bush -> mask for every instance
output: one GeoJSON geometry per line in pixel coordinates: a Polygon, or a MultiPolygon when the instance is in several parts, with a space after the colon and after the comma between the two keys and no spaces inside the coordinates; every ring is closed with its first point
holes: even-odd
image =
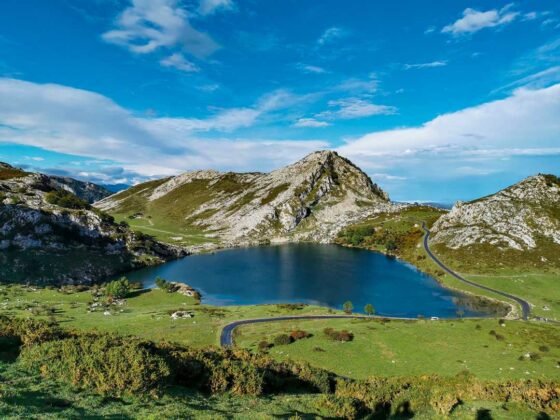
{"type": "Polygon", "coordinates": [[[48,203],[69,209],[90,209],[91,207],[88,203],[78,197],[70,192],[63,190],[55,190],[46,194],[45,198],[48,203]]]}
{"type": "Polygon", "coordinates": [[[168,378],[171,371],[164,359],[154,353],[152,345],[134,339],[105,335],[84,335],[61,340],[49,341],[42,344],[25,348],[22,352],[21,359],[22,365],[26,368],[40,372],[46,378],[66,382],[83,389],[93,390],[101,394],[118,396],[140,394],[157,390],[168,378]]]}
{"type": "Polygon", "coordinates": [[[294,341],[302,339],[311,337],[313,335],[303,330],[295,330],[290,333],[290,336],[293,340],[294,341]]]}
{"type": "Polygon", "coordinates": [[[263,340],[259,342],[258,347],[259,351],[267,351],[274,346],[272,344],[265,340],[263,340]]]}
{"type": "Polygon", "coordinates": [[[336,331],[334,329],[330,328],[325,328],[324,330],[324,334],[333,341],[348,342],[352,341],[354,338],[354,334],[346,330],[336,331]]]}
{"type": "Polygon", "coordinates": [[[126,277],[122,277],[121,279],[113,281],[107,284],[105,288],[105,295],[111,298],[119,299],[123,299],[129,294],[130,290],[130,285],[129,281],[126,277]]]}
{"type": "Polygon", "coordinates": [[[293,342],[293,338],[290,336],[286,334],[280,334],[274,338],[274,345],[287,345],[292,343],[293,342]]]}
{"type": "Polygon", "coordinates": [[[549,352],[550,350],[550,348],[549,347],[545,345],[541,345],[540,347],[539,345],[539,351],[544,352],[549,352]]]}
{"type": "Polygon", "coordinates": [[[177,286],[173,283],[169,282],[162,278],[158,276],[155,281],[156,286],[160,289],[165,291],[169,293],[175,292],[177,290],[177,286]]]}

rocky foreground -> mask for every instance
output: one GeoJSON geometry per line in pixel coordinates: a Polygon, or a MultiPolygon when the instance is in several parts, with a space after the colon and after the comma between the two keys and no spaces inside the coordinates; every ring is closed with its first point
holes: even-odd
{"type": "Polygon", "coordinates": [[[99,192],[93,185],[74,180],[70,182],[40,174],[25,172],[2,163],[0,170],[0,281],[6,282],[59,283],[88,283],[100,280],[130,269],[158,263],[183,255],[183,250],[154,241],[145,235],[133,232],[125,225],[115,223],[112,217],[92,207],[70,191],[76,191],[87,200],[99,192]]]}

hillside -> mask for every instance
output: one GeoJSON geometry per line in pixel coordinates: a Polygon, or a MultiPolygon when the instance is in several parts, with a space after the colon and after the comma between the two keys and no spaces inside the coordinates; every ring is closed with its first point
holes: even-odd
{"type": "Polygon", "coordinates": [[[449,213],[443,216],[433,225],[431,243],[438,252],[461,263],[461,268],[466,269],[470,265],[479,269],[524,266],[528,268],[536,268],[549,269],[553,267],[560,267],[560,180],[552,175],[538,175],[530,177],[495,194],[470,202],[458,202],[449,213]]]}
{"type": "Polygon", "coordinates": [[[61,183],[60,179],[34,173],[28,173],[3,163],[0,167],[0,254],[0,281],[7,282],[56,283],[90,283],[135,268],[177,257],[182,251],[160,244],[143,234],[134,233],[125,225],[117,225],[111,216],[92,208],[87,202],[68,191],[69,185],[84,191],[96,191],[77,181],[61,183]]]}
{"type": "Polygon", "coordinates": [[[387,211],[393,208],[386,194],[363,172],[348,160],[331,151],[319,151],[311,154],[296,163],[269,173],[224,173],[208,170],[188,172],[175,177],[152,181],[141,184],[97,202],[95,206],[118,217],[136,221],[135,227],[151,230],[156,234],[166,234],[165,239],[179,243],[218,241],[226,245],[252,242],[305,241],[330,242],[344,226],[382,210],[387,211]]]}

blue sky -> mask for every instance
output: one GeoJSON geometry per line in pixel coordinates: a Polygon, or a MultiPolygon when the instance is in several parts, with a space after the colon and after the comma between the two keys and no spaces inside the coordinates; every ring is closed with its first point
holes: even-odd
{"type": "Polygon", "coordinates": [[[496,1],[236,0],[5,0],[0,4],[0,159],[20,166],[105,183],[134,183],[148,178],[204,168],[241,171],[269,170],[288,164],[317,149],[334,149],[357,163],[396,200],[452,201],[487,194],[537,172],[560,174],[560,3],[554,0],[505,2],[496,1]]]}

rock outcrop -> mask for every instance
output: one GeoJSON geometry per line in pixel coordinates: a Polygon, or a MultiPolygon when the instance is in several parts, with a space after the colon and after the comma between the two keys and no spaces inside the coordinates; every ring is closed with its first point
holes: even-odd
{"type": "Polygon", "coordinates": [[[12,281],[38,283],[91,283],[134,268],[157,263],[180,256],[185,251],[168,245],[161,244],[144,235],[133,232],[127,226],[115,223],[112,217],[83,203],[83,208],[65,208],[49,202],[47,198],[49,193],[69,189],[62,186],[59,180],[42,174],[27,173],[5,164],[0,167],[0,281],[7,282],[12,281]]]}
{"type": "Polygon", "coordinates": [[[386,194],[363,172],[348,160],[331,151],[319,151],[311,154],[296,163],[269,173],[223,173],[209,170],[188,172],[172,178],[142,184],[102,200],[95,204],[99,209],[114,213],[142,214],[156,220],[162,217],[181,228],[196,227],[228,244],[261,242],[300,241],[330,242],[343,227],[381,211],[390,211],[393,207],[386,194]]]}
{"type": "Polygon", "coordinates": [[[432,243],[444,245],[452,249],[456,249],[483,244],[489,244],[501,249],[530,250],[537,248],[539,242],[546,241],[552,244],[560,245],[560,181],[555,175],[536,175],[528,178],[493,195],[470,202],[458,202],[450,212],[440,218],[432,228],[432,243]]]}

